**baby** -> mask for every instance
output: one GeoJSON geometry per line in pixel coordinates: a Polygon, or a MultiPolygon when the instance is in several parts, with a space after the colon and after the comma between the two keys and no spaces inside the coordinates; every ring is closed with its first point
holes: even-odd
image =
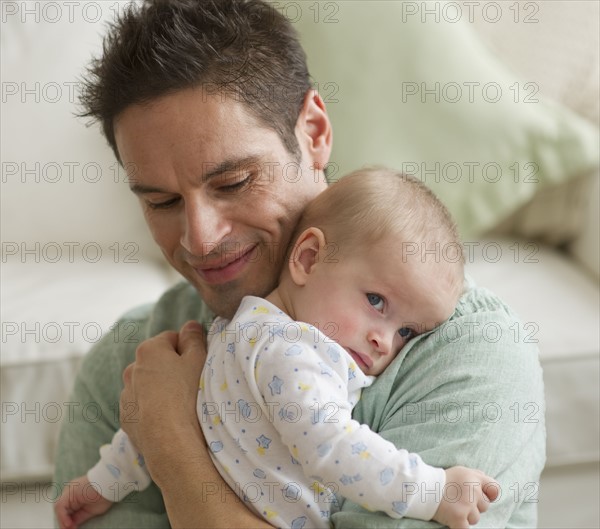
{"type": "MultiPolygon", "coordinates": [[[[458,466],[445,470],[428,465],[417,455],[398,448],[350,417],[362,389],[372,384],[411,339],[429,332],[452,315],[463,288],[463,260],[455,227],[445,207],[421,181],[386,169],[366,169],[352,173],[331,186],[308,205],[298,225],[278,287],[264,299],[246,295],[231,322],[217,317],[209,330],[207,359],[200,381],[197,407],[199,420],[215,465],[225,480],[252,510],[276,527],[327,527],[339,494],[372,511],[382,511],[395,518],[406,517],[436,521],[451,528],[472,526],[498,494],[497,484],[483,472],[458,466]],[[443,493],[452,484],[451,499],[443,493]]],[[[94,487],[97,495],[66,491],[55,505],[61,527],[74,528],[81,510],[98,515],[133,490],[141,490],[151,483],[142,459],[123,431],[118,431],[111,444],[101,448],[101,461],[79,480],[94,487]]]]}

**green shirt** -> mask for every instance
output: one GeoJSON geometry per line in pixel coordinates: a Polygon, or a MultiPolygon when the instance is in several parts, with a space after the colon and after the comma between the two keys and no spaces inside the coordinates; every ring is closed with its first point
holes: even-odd
{"type": "MultiPolygon", "coordinates": [[[[429,464],[446,468],[457,465],[479,468],[496,479],[501,485],[501,496],[482,517],[477,527],[531,528],[536,526],[538,481],[545,459],[544,397],[536,338],[509,308],[493,294],[469,282],[453,316],[440,327],[409,342],[382,375],[364,392],[354,411],[354,418],[367,425],[397,446],[419,454],[429,464]]],[[[59,486],[87,472],[98,460],[100,445],[109,443],[119,426],[118,413],[123,369],[135,359],[135,350],[140,342],[165,330],[177,330],[190,318],[208,324],[213,317],[190,284],[183,282],[167,291],[156,304],[131,311],[85,357],[70,400],[77,411],[63,423],[58,447],[54,480],[59,486]]],[[[84,527],[170,527],[159,489],[154,484],[143,492],[130,494],[123,502],[116,504],[103,517],[91,519],[84,527]]],[[[371,513],[346,500],[340,511],[332,516],[335,528],[440,527],[438,523],[407,519],[395,520],[381,514],[371,513]]],[[[417,486],[415,494],[433,493],[417,486]]]]}

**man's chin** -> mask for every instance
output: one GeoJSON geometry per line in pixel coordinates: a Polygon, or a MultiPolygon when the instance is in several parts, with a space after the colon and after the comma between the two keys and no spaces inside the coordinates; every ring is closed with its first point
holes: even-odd
{"type": "Polygon", "coordinates": [[[196,286],[196,288],[201,298],[208,307],[214,314],[228,319],[232,319],[245,294],[240,290],[236,288],[232,289],[230,285],[219,285],[220,289],[213,286],[209,289],[196,286]]]}
{"type": "Polygon", "coordinates": [[[196,288],[200,296],[213,313],[226,319],[231,320],[237,311],[240,304],[244,296],[255,296],[264,298],[274,290],[277,285],[276,281],[267,285],[258,285],[234,284],[237,282],[233,282],[227,285],[219,285],[219,288],[205,288],[196,288]]]}
{"type": "Polygon", "coordinates": [[[265,298],[277,286],[277,272],[264,266],[260,267],[253,266],[246,269],[239,277],[222,283],[210,284],[204,282],[194,269],[186,269],[184,276],[195,288],[200,297],[212,312],[217,315],[232,320],[244,296],[251,295],[265,298]],[[264,277],[264,273],[274,278],[259,284],[251,278],[264,277]]]}

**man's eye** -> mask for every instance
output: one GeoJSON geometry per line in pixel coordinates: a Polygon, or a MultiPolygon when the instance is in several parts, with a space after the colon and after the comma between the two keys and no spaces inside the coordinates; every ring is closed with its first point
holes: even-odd
{"type": "Polygon", "coordinates": [[[412,339],[416,334],[414,330],[408,327],[403,327],[398,330],[398,333],[403,339],[408,340],[412,339]]]}
{"type": "Polygon", "coordinates": [[[149,208],[152,209],[167,209],[175,205],[176,205],[179,200],[179,198],[174,198],[163,202],[155,203],[147,201],[146,203],[149,208]]]}
{"type": "Polygon", "coordinates": [[[384,303],[384,299],[380,296],[378,294],[372,293],[367,293],[367,297],[368,301],[376,310],[381,311],[383,310],[384,303]]]}
{"type": "Polygon", "coordinates": [[[246,187],[250,182],[250,177],[248,176],[240,180],[230,184],[220,186],[218,189],[219,191],[228,192],[234,192],[242,189],[246,187]]]}

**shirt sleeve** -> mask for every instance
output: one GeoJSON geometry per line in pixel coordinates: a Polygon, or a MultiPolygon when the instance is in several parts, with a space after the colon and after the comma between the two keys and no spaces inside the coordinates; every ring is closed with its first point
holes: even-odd
{"type": "MultiPolygon", "coordinates": [[[[76,378],[69,400],[74,412],[63,421],[58,442],[53,482],[62,488],[69,487],[72,480],[87,473],[97,462],[100,447],[110,442],[119,427],[119,400],[122,387],[122,372],[127,365],[135,360],[135,348],[146,336],[147,320],[139,315],[123,318],[115,328],[99,341],[86,356],[76,378]]],[[[160,491],[153,483],[144,492],[135,492],[126,497],[124,501],[117,503],[102,516],[91,519],[83,525],[87,529],[110,527],[146,527],[150,529],[169,526],[160,491]]]]}
{"type": "Polygon", "coordinates": [[[315,329],[310,327],[303,331],[303,339],[291,344],[282,340],[272,345],[258,357],[255,372],[258,387],[265,401],[277,400],[282,410],[295,408],[293,421],[283,412],[274,418],[274,425],[293,456],[302,466],[306,476],[319,482],[345,497],[349,498],[371,511],[382,511],[394,518],[408,516],[424,520],[430,520],[437,510],[445,480],[445,471],[425,464],[420,457],[396,446],[351,418],[351,407],[348,391],[348,378],[353,376],[366,378],[343,349],[332,342],[326,343],[315,337],[315,329]],[[419,495],[414,492],[424,488],[432,492],[424,502],[418,501],[419,495]]]}
{"type": "MultiPolygon", "coordinates": [[[[477,527],[536,527],[539,477],[545,461],[544,401],[542,375],[535,338],[515,315],[493,295],[474,292],[459,308],[452,319],[432,333],[417,339],[402,350],[400,355],[364,394],[354,411],[355,418],[368,424],[381,435],[396,445],[418,453],[427,463],[445,468],[458,465],[481,469],[500,483],[500,496],[481,517],[477,527]]],[[[406,518],[398,520],[367,512],[354,501],[344,501],[340,511],[332,515],[332,525],[338,529],[415,528],[440,527],[434,522],[420,522],[406,518]]]]}
{"type": "Polygon", "coordinates": [[[131,442],[126,433],[121,429],[114,435],[111,444],[103,445],[100,449],[101,457],[97,464],[88,471],[87,476],[91,484],[97,492],[110,501],[117,502],[121,501],[132,492],[146,489],[151,484],[151,479],[145,465],[143,457],[131,442]]]}
{"type": "MultiPolygon", "coordinates": [[[[68,487],[72,480],[87,473],[98,461],[98,451],[101,446],[110,442],[120,425],[119,406],[120,394],[123,388],[122,373],[126,366],[135,361],[135,350],[142,341],[165,330],[178,329],[188,320],[195,319],[204,322],[212,321],[212,316],[206,308],[191,285],[183,282],[166,292],[157,304],[136,309],[125,315],[100,341],[96,343],[85,357],[75,380],[68,402],[70,413],[64,416],[57,447],[53,482],[61,489],[68,487]]],[[[89,520],[83,525],[87,529],[110,527],[144,527],[149,529],[169,527],[169,523],[161,492],[153,482],[146,490],[132,493],[101,516],[89,520]]],[[[134,419],[135,410],[131,410],[129,418],[134,419]]]]}

